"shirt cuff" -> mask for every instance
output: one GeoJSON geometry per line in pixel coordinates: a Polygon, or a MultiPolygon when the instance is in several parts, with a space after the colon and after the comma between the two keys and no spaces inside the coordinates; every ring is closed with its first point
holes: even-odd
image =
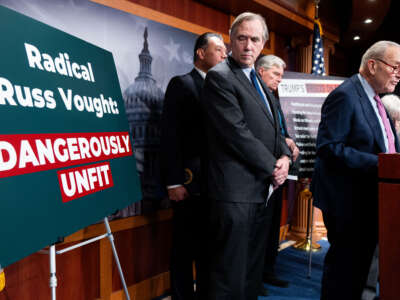
{"type": "Polygon", "coordinates": [[[183,186],[182,184],[176,184],[178,185],[173,185],[167,186],[167,189],[171,189],[183,186]]]}

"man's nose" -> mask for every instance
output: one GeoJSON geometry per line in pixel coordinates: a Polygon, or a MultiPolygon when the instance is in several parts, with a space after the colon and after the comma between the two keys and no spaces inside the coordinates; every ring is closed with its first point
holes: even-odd
{"type": "Polygon", "coordinates": [[[246,39],[245,44],[245,49],[250,49],[250,48],[252,44],[252,43],[251,39],[246,39]]]}

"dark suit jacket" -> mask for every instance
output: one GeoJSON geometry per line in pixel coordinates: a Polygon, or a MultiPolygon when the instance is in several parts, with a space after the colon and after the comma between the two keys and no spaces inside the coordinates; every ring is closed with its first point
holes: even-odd
{"type": "MultiPolygon", "coordinates": [[[[281,115],[282,119],[282,124],[281,124],[285,133],[283,137],[290,138],[289,134],[288,134],[286,122],[285,117],[282,110],[280,103],[280,102],[271,92],[272,97],[272,101],[276,104],[278,112],[281,115]]],[[[278,122],[279,120],[279,115],[278,117],[278,122]]]]}
{"type": "Polygon", "coordinates": [[[260,78],[259,80],[269,100],[273,115],[271,116],[265,104],[250,81],[232,58],[228,57],[224,62],[217,65],[208,72],[203,89],[202,102],[206,116],[206,120],[208,155],[206,164],[207,172],[207,193],[213,200],[229,202],[243,202],[260,203],[265,201],[269,184],[276,160],[283,154],[290,156],[290,151],[279,131],[277,116],[276,104],[271,102],[271,94],[260,78]]]}
{"type": "MultiPolygon", "coordinates": [[[[280,114],[282,118],[282,126],[284,130],[285,134],[284,133],[284,138],[291,138],[289,134],[287,129],[286,120],[283,112],[281,106],[279,99],[277,99],[271,92],[273,101],[277,104],[277,109],[280,114]]],[[[290,175],[294,175],[297,176],[299,172],[300,164],[300,155],[295,162],[294,162],[290,168],[289,173],[290,175]]]]}
{"type": "Polygon", "coordinates": [[[192,182],[187,187],[190,193],[200,193],[200,160],[201,146],[203,142],[203,134],[200,100],[201,89],[204,81],[200,74],[194,68],[190,73],[172,78],[169,83],[166,91],[163,109],[161,125],[162,132],[161,137],[161,159],[162,173],[165,185],[171,185],[184,184],[188,178],[184,168],[189,168],[193,174],[192,182]]]}
{"type": "MultiPolygon", "coordinates": [[[[314,197],[314,205],[318,207],[324,212],[337,217],[352,218],[356,216],[377,218],[378,191],[377,177],[378,153],[385,152],[384,140],[377,116],[357,76],[354,75],[329,94],[322,107],[317,139],[317,157],[311,187],[314,197]]],[[[396,149],[400,150],[397,137],[395,137],[396,149]]],[[[393,133],[394,128],[392,124],[393,133]]]]}

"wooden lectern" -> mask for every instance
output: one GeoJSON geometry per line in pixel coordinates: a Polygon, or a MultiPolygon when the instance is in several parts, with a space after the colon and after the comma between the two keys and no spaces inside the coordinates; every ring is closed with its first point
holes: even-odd
{"type": "Polygon", "coordinates": [[[380,283],[380,300],[398,300],[400,292],[400,154],[379,154],[378,172],[379,178],[379,261],[380,283]]]}

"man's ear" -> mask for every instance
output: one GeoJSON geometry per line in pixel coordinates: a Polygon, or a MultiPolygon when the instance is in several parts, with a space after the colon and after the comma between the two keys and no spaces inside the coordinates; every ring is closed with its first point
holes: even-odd
{"type": "Polygon", "coordinates": [[[371,59],[369,59],[367,63],[367,66],[370,74],[375,75],[377,67],[377,64],[375,60],[371,59]]]}
{"type": "Polygon", "coordinates": [[[196,51],[197,56],[201,59],[204,59],[205,55],[205,50],[202,48],[198,48],[196,51]]]}
{"type": "Polygon", "coordinates": [[[262,77],[264,72],[265,72],[265,69],[263,67],[259,67],[257,71],[258,75],[261,77],[262,77]]]}

